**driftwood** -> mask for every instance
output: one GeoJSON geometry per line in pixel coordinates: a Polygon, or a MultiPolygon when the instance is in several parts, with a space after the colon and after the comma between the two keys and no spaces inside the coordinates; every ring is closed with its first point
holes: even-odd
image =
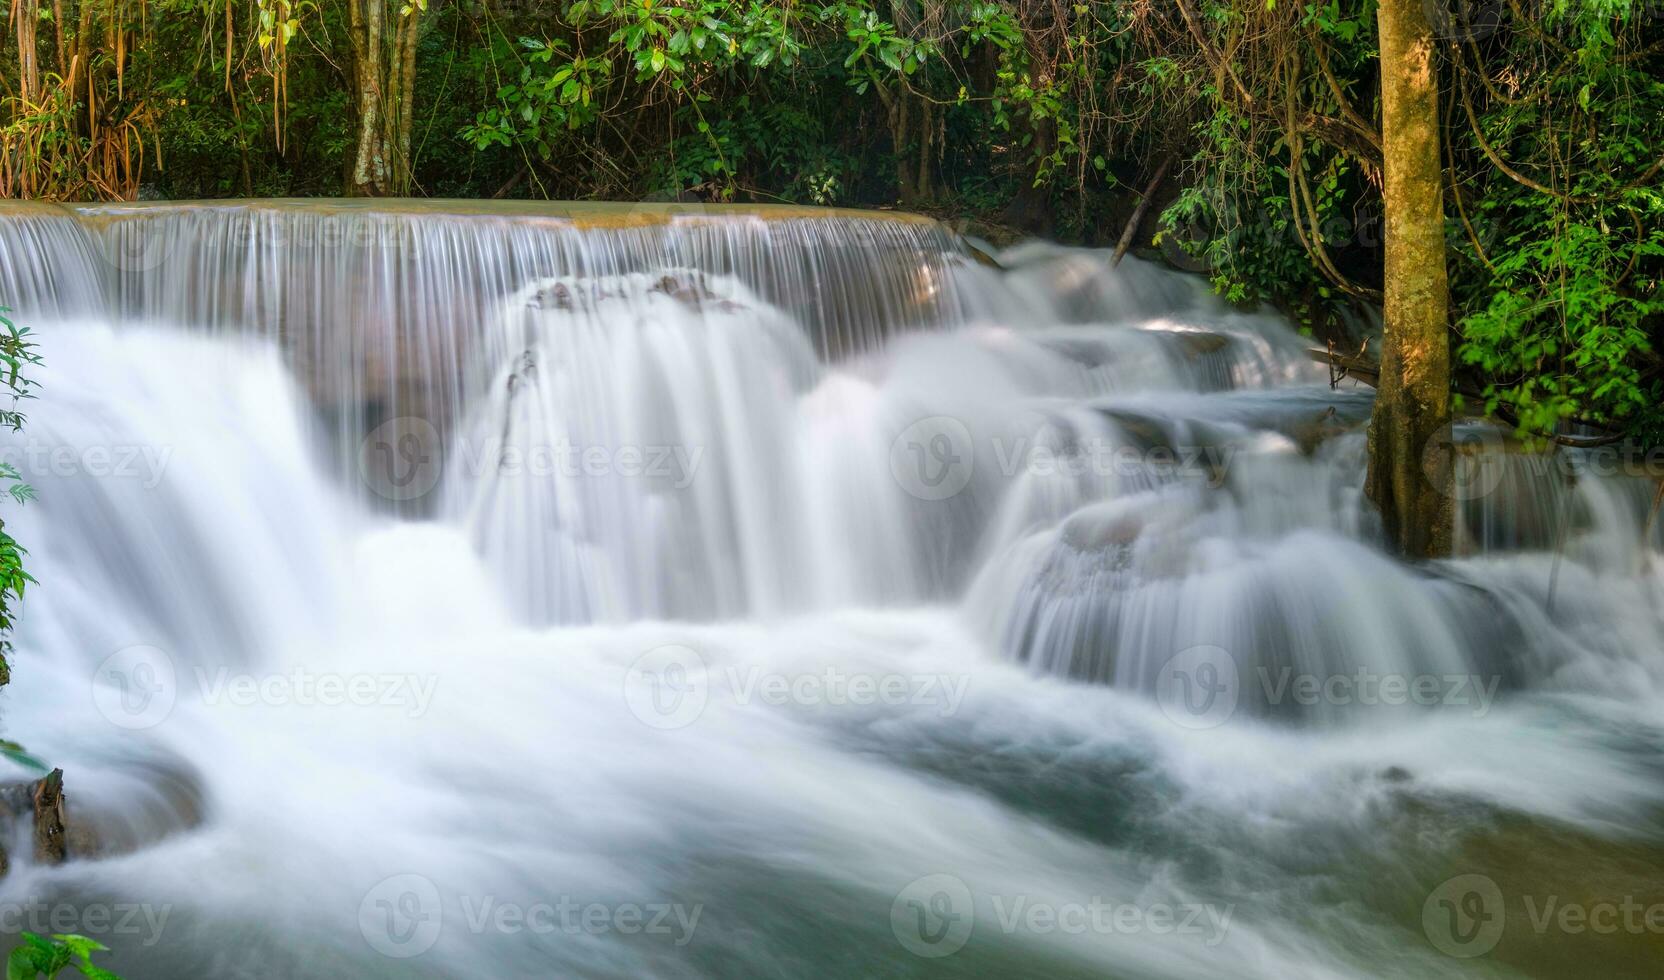
{"type": "MultiPolygon", "coordinates": [[[[11,784],[0,788],[0,820],[13,825],[25,817],[31,821],[34,859],[39,864],[60,864],[68,857],[65,802],[62,769],[53,769],[48,775],[32,782],[11,784]]],[[[10,869],[10,858],[0,845],[0,876],[10,869]]]]}
{"type": "Polygon", "coordinates": [[[55,769],[36,783],[32,792],[35,860],[43,864],[59,864],[67,857],[62,769],[55,769]]]}

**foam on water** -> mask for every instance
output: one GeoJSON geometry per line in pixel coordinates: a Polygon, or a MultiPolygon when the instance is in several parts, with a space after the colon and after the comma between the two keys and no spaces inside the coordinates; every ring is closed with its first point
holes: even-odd
{"type": "MultiPolygon", "coordinates": [[[[4,705],[5,733],[65,772],[72,813],[100,842],[62,867],[36,866],[16,830],[0,910],[138,904],[162,922],[146,932],[73,924],[113,947],[110,964],[125,976],[1457,976],[1472,967],[1432,945],[1422,905],[1453,874],[1535,868],[1535,888],[1575,889],[1551,855],[1589,869],[1653,867],[1664,839],[1664,575],[1642,533],[1651,484],[1625,472],[1547,470],[1490,436],[1462,487],[1468,554],[1414,569],[1384,556],[1361,488],[1368,390],[1331,390],[1281,321],[1225,308],[1189,279],[1097,253],[1026,245],[995,271],[968,263],[936,225],[812,212],[611,218],[264,206],[18,212],[0,218],[0,283],[43,344],[42,395],[6,452],[41,496],[6,515],[34,570],[4,705]],[[1382,679],[1433,682],[1431,703],[1383,703],[1382,679]],[[1064,927],[1102,907],[1131,910],[1123,925],[1064,927]],[[663,931],[623,928],[625,909],[665,912],[663,931]],[[1155,909],[1195,911],[1194,929],[1160,928],[1155,909]],[[603,914],[588,926],[559,916],[562,904],[603,914]],[[353,220],[381,237],[341,239],[353,220]]],[[[1572,973],[1519,929],[1487,961],[1499,975],[1572,973]]],[[[1645,946],[1580,953],[1620,969],[1645,946]]]]}

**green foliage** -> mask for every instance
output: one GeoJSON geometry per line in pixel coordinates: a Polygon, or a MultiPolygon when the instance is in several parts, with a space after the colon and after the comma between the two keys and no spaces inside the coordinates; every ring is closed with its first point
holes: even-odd
{"type": "MultiPolygon", "coordinates": [[[[603,0],[459,0],[385,7],[393,23],[418,23],[411,154],[414,193],[429,196],[746,200],[942,209],[1097,245],[1114,242],[1151,173],[1173,160],[1155,203],[1162,230],[1152,243],[1237,303],[1273,302],[1313,330],[1379,298],[1382,235],[1377,0],[1096,0],[1044,5],[1020,0],[603,0]]],[[[1656,440],[1664,430],[1659,352],[1664,236],[1658,154],[1664,143],[1664,49],[1657,45],[1658,5],[1641,0],[1425,0],[1438,39],[1456,355],[1466,383],[1484,390],[1483,409],[1535,437],[1582,419],[1656,440]]],[[[0,100],[0,194],[170,197],[339,194],[348,189],[358,142],[354,36],[344,0],[63,0],[65,24],[99,2],[85,75],[67,86],[46,70],[31,100],[0,100]]],[[[0,588],[28,581],[0,546],[0,588]]],[[[34,43],[42,66],[55,64],[55,43],[44,33],[34,43]]],[[[0,75],[15,75],[16,53],[0,49],[0,75]]],[[[58,6],[24,0],[46,25],[58,6]]]]}
{"type": "Polygon", "coordinates": [[[22,932],[23,943],[12,950],[7,958],[6,980],[34,980],[38,977],[55,978],[65,969],[73,966],[87,980],[120,980],[117,974],[93,964],[92,957],[95,952],[107,951],[108,947],[86,937],[73,934],[55,934],[49,939],[30,932],[22,932]]]}
{"type": "MultiPolygon", "coordinates": [[[[1011,125],[1013,99],[1039,102],[1006,82],[1016,75],[1002,69],[979,95],[963,82],[966,63],[990,51],[1003,66],[1022,53],[1023,33],[1010,9],[995,3],[945,3],[941,21],[902,27],[878,5],[850,0],[804,4],[737,0],[579,0],[557,20],[539,22],[537,35],[510,36],[501,25],[494,26],[480,70],[498,80],[491,99],[458,134],[477,151],[514,153],[538,170],[578,156],[588,167],[603,159],[637,175],[634,190],[652,195],[690,191],[726,200],[741,193],[823,203],[846,195],[860,183],[850,168],[874,162],[871,135],[897,125],[900,100],[926,107],[962,107],[981,101],[982,127],[973,144],[986,145],[989,134],[1011,125]],[[615,145],[625,125],[632,144],[654,129],[664,133],[663,154],[639,153],[637,145],[615,145]]],[[[906,132],[895,130],[889,152],[898,157],[915,149],[906,132]]]]}
{"type": "Polygon", "coordinates": [[[50,770],[48,766],[38,758],[30,753],[19,743],[9,740],[0,740],[0,756],[25,768],[40,776],[46,776],[50,770]]]}
{"type": "MultiPolygon", "coordinates": [[[[1664,78],[1649,30],[1657,24],[1632,0],[1526,0],[1477,23],[1475,4],[1433,0],[1444,105],[1455,357],[1469,380],[1485,393],[1480,409],[1511,424],[1527,439],[1545,438],[1567,422],[1588,422],[1654,443],[1664,436],[1664,364],[1657,353],[1664,322],[1664,182],[1658,177],[1664,138],[1664,78]]],[[[1324,307],[1371,299],[1380,277],[1379,152],[1373,150],[1378,72],[1374,0],[1267,4],[1260,0],[1213,0],[1198,6],[1207,43],[1183,59],[1184,38],[1173,30],[1144,69],[1150,76],[1184,77],[1198,105],[1191,133],[1193,178],[1164,211],[1162,242],[1208,270],[1218,291],[1234,301],[1275,300],[1303,320],[1316,319],[1324,307]]]]}
{"type": "MultiPolygon", "coordinates": [[[[26,368],[40,363],[41,359],[27,327],[19,327],[3,315],[7,310],[0,308],[0,386],[11,395],[10,404],[0,408],[0,426],[19,432],[27,419],[19,407],[22,401],[33,397],[34,381],[24,373],[26,368]]],[[[0,521],[0,685],[9,680],[10,631],[14,623],[15,605],[21,602],[26,586],[35,581],[23,568],[23,557],[26,552],[4,528],[4,523],[0,521]]],[[[0,462],[0,483],[15,503],[22,504],[34,498],[34,491],[12,464],[0,462]]]]}
{"type": "Polygon", "coordinates": [[[1452,138],[1476,176],[1462,195],[1471,201],[1473,231],[1457,239],[1456,298],[1461,312],[1459,359],[1482,377],[1486,412],[1514,421],[1522,437],[1542,437],[1566,421],[1587,421],[1628,432],[1652,444],[1664,437],[1664,370],[1658,348],[1664,315],[1664,182],[1645,176],[1664,147],[1664,82],[1638,49],[1649,43],[1627,0],[1558,1],[1547,6],[1539,33],[1514,41],[1515,64],[1504,75],[1464,58],[1457,92],[1472,104],[1473,116],[1452,138]],[[1486,147],[1518,174],[1510,175],[1496,165],[1486,147]]]}

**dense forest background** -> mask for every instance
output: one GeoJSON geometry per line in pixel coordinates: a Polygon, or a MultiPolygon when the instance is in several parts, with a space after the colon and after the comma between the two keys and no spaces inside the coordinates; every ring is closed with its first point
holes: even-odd
{"type": "MultiPolygon", "coordinates": [[[[1381,74],[1376,0],[322,0],[12,0],[6,43],[0,47],[0,196],[82,200],[334,195],[730,201],[902,207],[1085,244],[1160,249],[1170,262],[1207,273],[1232,301],[1271,300],[1308,326],[1378,303],[1383,285],[1381,74]]],[[[1664,427],[1664,364],[1658,356],[1664,267],[1664,5],[1652,0],[1418,0],[1436,41],[1454,358],[1468,402],[1532,435],[1552,435],[1574,421],[1655,443],[1664,427]]]]}

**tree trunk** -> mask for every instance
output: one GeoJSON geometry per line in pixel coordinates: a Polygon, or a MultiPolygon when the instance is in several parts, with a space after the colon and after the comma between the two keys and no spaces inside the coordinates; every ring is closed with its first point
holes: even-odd
{"type": "Polygon", "coordinates": [[[929,203],[936,197],[935,161],[936,137],[939,120],[928,102],[916,98],[901,84],[893,92],[880,86],[877,90],[886,112],[895,157],[898,200],[904,207],[929,203]]]}
{"type": "Polygon", "coordinates": [[[36,40],[36,28],[39,21],[37,0],[23,0],[13,6],[12,17],[15,25],[18,50],[18,95],[27,108],[25,112],[31,112],[40,87],[36,40]]]}
{"type": "Polygon", "coordinates": [[[1384,164],[1383,202],[1385,217],[1384,336],[1380,383],[1370,423],[1367,493],[1381,511],[1388,540],[1407,558],[1431,558],[1449,554],[1452,543],[1450,359],[1448,329],[1448,295],[1441,179],[1438,85],[1433,33],[1421,0],[1380,0],[1379,12],[1384,164]]]}
{"type": "Polygon", "coordinates": [[[411,140],[417,47],[421,14],[419,6],[402,13],[386,0],[349,0],[349,30],[353,52],[353,78],[358,114],[358,142],[349,173],[350,188],[353,194],[375,196],[408,194],[411,186],[411,140]]]}

